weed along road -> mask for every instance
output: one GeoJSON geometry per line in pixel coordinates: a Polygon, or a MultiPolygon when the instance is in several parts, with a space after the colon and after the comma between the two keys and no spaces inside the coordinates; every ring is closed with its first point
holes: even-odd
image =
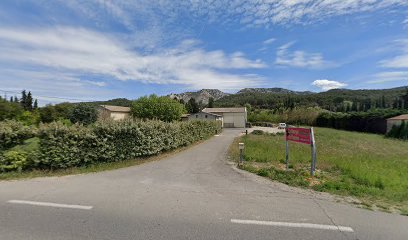
{"type": "Polygon", "coordinates": [[[91,174],[0,182],[0,240],[30,239],[34,240],[59,239],[206,239],[339,239],[408,239],[408,217],[397,215],[360,209],[350,205],[337,203],[327,195],[304,190],[294,189],[233,168],[226,158],[228,148],[240,130],[225,130],[222,134],[200,144],[161,160],[127,168],[91,174]]]}

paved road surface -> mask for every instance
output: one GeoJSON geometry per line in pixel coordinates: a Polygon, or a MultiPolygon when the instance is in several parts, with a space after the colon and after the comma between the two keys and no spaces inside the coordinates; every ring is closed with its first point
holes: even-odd
{"type": "Polygon", "coordinates": [[[365,210],[327,200],[309,192],[292,190],[288,187],[268,181],[253,175],[235,170],[227,162],[225,158],[228,147],[239,131],[227,129],[224,133],[190,149],[162,160],[128,168],[93,174],[70,176],[55,178],[40,178],[22,181],[0,182],[0,240],[95,239],[231,239],[331,239],[408,239],[408,217],[365,210]]]}

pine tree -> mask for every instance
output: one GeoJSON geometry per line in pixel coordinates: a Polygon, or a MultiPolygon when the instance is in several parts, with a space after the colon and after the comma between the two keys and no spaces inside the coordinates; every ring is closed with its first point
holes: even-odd
{"type": "Polygon", "coordinates": [[[34,110],[38,109],[38,103],[37,99],[35,99],[33,107],[34,110]]]}
{"type": "Polygon", "coordinates": [[[19,100],[17,96],[14,96],[14,101],[15,103],[19,103],[19,100]]]}
{"type": "Polygon", "coordinates": [[[32,111],[33,107],[33,100],[31,92],[29,91],[27,95],[25,109],[29,111],[32,111]]]}
{"type": "Polygon", "coordinates": [[[12,102],[10,103],[14,102],[13,96],[11,96],[9,102],[12,102]]]}
{"type": "Polygon", "coordinates": [[[26,110],[27,95],[25,90],[22,91],[22,96],[20,102],[20,103],[24,110],[26,110]]]}

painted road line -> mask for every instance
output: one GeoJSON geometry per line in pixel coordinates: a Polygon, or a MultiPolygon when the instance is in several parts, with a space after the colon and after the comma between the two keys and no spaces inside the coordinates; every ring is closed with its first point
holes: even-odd
{"type": "Polygon", "coordinates": [[[24,201],[26,200],[9,200],[8,203],[19,204],[31,205],[38,206],[50,207],[61,208],[79,209],[86,210],[90,210],[94,207],[92,206],[76,205],[62,204],[47,202],[26,201],[24,201]]]}
{"type": "Polygon", "coordinates": [[[263,221],[249,220],[231,219],[232,224],[233,223],[244,224],[261,225],[272,226],[282,227],[303,228],[317,229],[328,230],[336,230],[344,232],[354,232],[354,230],[350,227],[343,226],[329,225],[316,224],[306,223],[301,223],[283,222],[263,221]]]}

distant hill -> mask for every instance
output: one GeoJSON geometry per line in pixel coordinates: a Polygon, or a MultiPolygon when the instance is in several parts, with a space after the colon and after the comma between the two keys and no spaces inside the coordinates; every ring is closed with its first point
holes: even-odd
{"type": "Polygon", "coordinates": [[[96,106],[103,105],[109,105],[118,106],[131,107],[132,103],[132,101],[128,99],[124,98],[117,98],[115,99],[108,100],[106,101],[102,101],[88,102],[88,103],[96,106]]]}
{"type": "Polygon", "coordinates": [[[188,102],[191,98],[194,98],[198,103],[201,102],[204,104],[208,104],[208,102],[211,97],[215,100],[217,100],[229,95],[231,94],[225,93],[217,89],[204,89],[194,92],[188,92],[176,94],[172,93],[173,94],[167,95],[171,98],[176,99],[178,100],[183,99],[184,102],[188,102]]]}
{"type": "Polygon", "coordinates": [[[253,93],[267,93],[286,94],[297,94],[301,95],[308,94],[313,94],[313,92],[307,91],[294,91],[282,88],[245,88],[236,93],[238,94],[253,93]]]}
{"type": "Polygon", "coordinates": [[[401,87],[389,89],[367,90],[334,89],[324,92],[317,93],[309,92],[300,92],[279,88],[252,88],[244,89],[235,94],[227,95],[214,102],[216,107],[224,107],[243,106],[247,103],[257,108],[272,109],[283,107],[303,106],[310,107],[318,106],[322,108],[334,111],[341,111],[341,109],[348,108],[357,111],[364,111],[371,108],[392,108],[397,107],[399,98],[406,93],[408,86],[401,87]]]}

